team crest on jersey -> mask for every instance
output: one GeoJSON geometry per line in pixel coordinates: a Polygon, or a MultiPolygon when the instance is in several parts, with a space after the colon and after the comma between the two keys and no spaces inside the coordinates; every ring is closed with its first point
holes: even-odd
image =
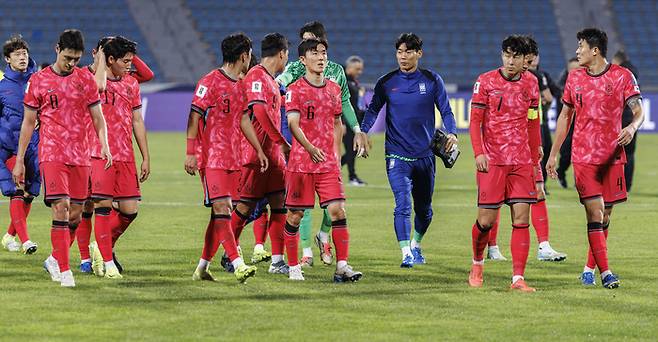
{"type": "Polygon", "coordinates": [[[196,96],[200,98],[202,98],[206,95],[207,91],[208,88],[203,85],[199,85],[199,86],[196,92],[196,96]]]}
{"type": "Polygon", "coordinates": [[[420,94],[426,94],[426,85],[425,83],[421,83],[420,82],[419,87],[420,94]]]}
{"type": "Polygon", "coordinates": [[[606,95],[612,95],[613,91],[613,87],[612,84],[608,83],[605,86],[605,91],[606,95]]]}
{"type": "Polygon", "coordinates": [[[255,82],[252,82],[252,87],[251,91],[257,93],[263,92],[262,91],[262,83],[257,81],[253,81],[255,82]]]}

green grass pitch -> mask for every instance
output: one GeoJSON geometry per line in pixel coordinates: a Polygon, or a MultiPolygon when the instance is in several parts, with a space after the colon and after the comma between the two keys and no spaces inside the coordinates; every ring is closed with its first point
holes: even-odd
{"type": "MultiPolygon", "coordinates": [[[[485,264],[485,288],[469,289],[466,284],[471,254],[470,233],[476,215],[474,165],[467,136],[462,134],[460,146],[464,152],[453,171],[439,166],[434,197],[434,219],[423,243],[428,264],[410,269],[399,269],[400,255],[392,225],[393,199],[385,176],[382,135],[375,137],[372,157],[358,162],[357,171],[370,185],[364,188],[346,187],[348,218],[351,234],[350,263],[365,275],[358,284],[332,284],[333,267],[318,265],[306,272],[306,282],[290,282],[286,277],[267,274],[266,265],[260,264],[258,274],[246,284],[237,284],[232,274],[222,273],[217,262],[212,267],[219,282],[192,282],[191,276],[199,257],[209,211],[201,206],[202,194],[199,178],[187,176],[183,171],[184,135],[176,133],[153,133],[149,135],[152,154],[152,177],[143,187],[144,198],[138,218],[118,244],[117,252],[126,270],[124,281],[111,281],[81,274],[74,269],[77,288],[64,289],[51,281],[40,265],[50,251],[49,231],[50,215],[39,198],[29,219],[30,233],[41,249],[31,257],[0,250],[0,341],[34,340],[145,340],[168,341],[205,340],[304,340],[526,340],[655,340],[658,332],[658,281],[656,264],[658,208],[658,160],[655,153],[658,135],[642,135],[639,139],[635,183],[629,201],[614,209],[610,233],[609,247],[612,269],[621,276],[622,287],[613,291],[599,287],[583,288],[577,279],[585,260],[587,242],[583,209],[578,202],[572,179],[569,190],[563,190],[553,181],[549,182],[549,205],[552,247],[569,254],[565,263],[537,262],[534,229],[526,280],[539,291],[533,294],[510,293],[508,289],[511,275],[511,261],[485,264]]],[[[510,211],[505,207],[498,241],[504,254],[509,257],[510,211]]],[[[243,233],[243,250],[249,259],[254,238],[250,226],[243,233]]],[[[7,201],[0,204],[0,226],[8,225],[7,201]]],[[[79,257],[76,244],[72,249],[72,265],[78,265],[79,257]]],[[[314,211],[314,225],[319,225],[319,210],[314,211]]]]}

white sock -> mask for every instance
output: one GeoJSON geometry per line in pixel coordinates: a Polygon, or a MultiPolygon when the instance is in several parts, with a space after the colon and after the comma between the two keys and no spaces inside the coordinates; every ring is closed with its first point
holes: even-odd
{"type": "Polygon", "coordinates": [[[264,250],[264,246],[261,244],[255,244],[254,249],[254,251],[262,251],[264,250]]]}
{"type": "Polygon", "coordinates": [[[484,265],[484,260],[485,259],[478,261],[474,259],[472,261],[474,265],[484,265]]]}
{"type": "Polygon", "coordinates": [[[244,260],[243,262],[242,258],[238,257],[232,261],[231,262],[235,270],[236,269],[237,271],[237,268],[243,265],[244,265],[244,260]]]}
{"type": "Polygon", "coordinates": [[[608,275],[613,273],[609,270],[602,272],[601,275],[601,279],[603,279],[608,275]]]}
{"type": "Polygon", "coordinates": [[[487,248],[490,250],[497,250],[499,249],[497,245],[492,245],[487,248]]]}
{"type": "Polygon", "coordinates": [[[414,239],[412,239],[410,243],[410,248],[412,249],[416,248],[420,248],[420,242],[418,242],[414,239]]]}
{"type": "Polygon", "coordinates": [[[546,250],[550,250],[552,249],[549,242],[548,241],[544,241],[544,242],[539,243],[539,248],[540,250],[544,249],[546,250]]]}
{"type": "Polygon", "coordinates": [[[313,255],[312,248],[308,247],[307,248],[303,248],[303,256],[306,257],[313,257],[313,255]]]}
{"type": "Polygon", "coordinates": [[[406,256],[410,256],[412,255],[411,250],[412,249],[408,246],[406,246],[401,248],[402,256],[403,260],[405,257],[406,256]]]}
{"type": "Polygon", "coordinates": [[[106,262],[104,262],[105,268],[106,269],[112,268],[116,268],[116,266],[113,260],[106,262]]]}
{"type": "Polygon", "coordinates": [[[587,266],[585,266],[583,272],[595,273],[595,269],[590,268],[587,266]]]}
{"type": "Polygon", "coordinates": [[[82,264],[87,262],[91,262],[91,259],[82,259],[80,263],[82,264]]]}
{"type": "Polygon", "coordinates": [[[337,261],[336,266],[337,264],[337,270],[338,270],[346,266],[347,266],[347,261],[345,260],[339,260],[341,261],[337,261]]]}
{"type": "Polygon", "coordinates": [[[203,269],[204,271],[208,267],[210,262],[204,259],[200,259],[197,268],[199,269],[203,269]]]}
{"type": "Polygon", "coordinates": [[[514,283],[519,280],[524,279],[524,277],[523,276],[515,275],[514,277],[513,275],[512,282],[513,283],[514,283]]]}
{"type": "Polygon", "coordinates": [[[330,242],[329,241],[329,234],[325,232],[321,231],[320,230],[319,235],[321,242],[326,243],[330,242]]]}
{"type": "Polygon", "coordinates": [[[271,262],[273,264],[277,263],[281,261],[283,261],[283,255],[272,255],[271,262]]]}

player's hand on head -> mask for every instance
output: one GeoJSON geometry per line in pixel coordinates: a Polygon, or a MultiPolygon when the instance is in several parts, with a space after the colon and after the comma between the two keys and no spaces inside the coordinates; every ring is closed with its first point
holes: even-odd
{"type": "Polygon", "coordinates": [[[617,143],[622,146],[625,146],[629,144],[632,140],[636,132],[635,128],[631,125],[628,125],[621,130],[619,135],[617,139],[617,143]]]}
{"type": "Polygon", "coordinates": [[[141,165],[140,182],[145,182],[148,178],[150,174],[150,162],[147,160],[143,160],[141,165]]]}
{"type": "Polygon", "coordinates": [[[196,174],[197,168],[197,160],[195,155],[187,155],[186,158],[184,166],[185,170],[188,174],[193,176],[196,174]]]}
{"type": "Polygon", "coordinates": [[[458,143],[458,139],[456,135],[454,134],[448,134],[447,137],[446,147],[446,151],[451,152],[452,152],[454,147],[456,147],[458,143]]]}
{"type": "Polygon", "coordinates": [[[482,172],[488,172],[488,161],[485,155],[483,154],[479,154],[481,155],[476,156],[475,159],[477,171],[482,172]]]}

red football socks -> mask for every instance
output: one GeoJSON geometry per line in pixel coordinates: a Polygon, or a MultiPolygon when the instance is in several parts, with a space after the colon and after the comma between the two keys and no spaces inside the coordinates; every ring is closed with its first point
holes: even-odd
{"type": "Polygon", "coordinates": [[[108,262],[113,260],[112,253],[112,236],[110,214],[112,209],[109,207],[100,207],[95,209],[95,216],[94,229],[96,241],[104,262],[108,262]]]}
{"type": "Polygon", "coordinates": [[[593,269],[598,266],[600,272],[602,273],[609,270],[607,250],[607,242],[608,230],[606,225],[604,230],[604,225],[595,221],[594,223],[588,223],[588,239],[590,247],[588,254],[588,258],[587,267],[593,269]]]}
{"type": "Polygon", "coordinates": [[[81,222],[76,230],[76,237],[80,254],[81,261],[82,260],[92,259],[91,258],[89,250],[89,246],[91,235],[92,226],[91,219],[94,213],[90,213],[82,212],[81,222]]]}
{"type": "MultiPolygon", "coordinates": [[[[478,261],[484,261],[484,252],[488,243],[490,244],[490,235],[493,228],[489,229],[486,229],[480,226],[479,222],[476,221],[472,228],[472,240],[473,256],[473,260],[478,261]]],[[[497,222],[495,225],[497,226],[497,222]]]]}
{"type": "Polygon", "coordinates": [[[10,201],[10,210],[11,226],[16,233],[11,235],[17,234],[21,243],[23,243],[30,239],[27,230],[27,224],[26,220],[27,216],[25,212],[25,203],[22,196],[19,197],[12,197],[10,201]]]}
{"type": "Polygon", "coordinates": [[[489,237],[488,246],[497,246],[497,238],[499,226],[500,218],[500,209],[497,214],[497,218],[489,231],[489,237]]]}
{"type": "Polygon", "coordinates": [[[349,254],[349,233],[346,219],[339,219],[341,220],[332,221],[332,229],[331,233],[336,252],[336,261],[347,261],[349,254]]]}
{"type": "Polygon", "coordinates": [[[69,232],[70,230],[67,221],[59,221],[53,220],[52,223],[51,233],[52,255],[57,260],[60,272],[64,272],[70,270],[69,259],[70,255],[69,254],[70,237],[69,232]]]}
{"type": "Polygon", "coordinates": [[[130,214],[126,214],[115,210],[113,210],[113,214],[111,215],[112,243],[113,248],[116,242],[122,235],[126,231],[130,224],[134,221],[137,216],[137,213],[130,214]]]}
{"type": "Polygon", "coordinates": [[[511,249],[513,268],[513,276],[523,276],[525,269],[529,252],[530,241],[529,226],[528,224],[512,224],[513,229],[511,236],[511,249]]]}
{"type": "Polygon", "coordinates": [[[272,251],[272,255],[284,255],[284,229],[286,222],[286,209],[272,209],[270,217],[268,230],[271,242],[272,251]]]}
{"type": "Polygon", "coordinates": [[[254,232],[255,244],[259,244],[263,245],[265,243],[267,236],[268,216],[267,212],[263,212],[261,216],[254,221],[254,232]]]}
{"type": "Polygon", "coordinates": [[[531,204],[531,218],[532,224],[536,231],[537,237],[539,243],[543,242],[548,241],[549,237],[549,226],[548,213],[546,203],[546,201],[542,199],[537,202],[538,203],[531,204]]]}
{"type": "Polygon", "coordinates": [[[239,238],[245,225],[248,218],[248,216],[241,213],[237,210],[237,209],[233,211],[231,218],[231,226],[233,231],[234,239],[235,239],[237,244],[239,244],[239,238]]]}
{"type": "Polygon", "coordinates": [[[293,266],[297,266],[299,263],[298,249],[299,243],[299,226],[294,226],[287,222],[286,221],[284,231],[284,239],[286,251],[286,254],[288,258],[288,265],[292,267],[293,266]]]}

